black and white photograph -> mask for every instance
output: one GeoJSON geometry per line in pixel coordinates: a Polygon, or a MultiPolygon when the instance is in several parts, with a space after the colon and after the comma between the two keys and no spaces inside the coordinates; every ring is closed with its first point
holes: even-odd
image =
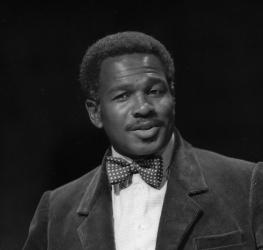
{"type": "Polygon", "coordinates": [[[113,2],[87,1],[83,4],[73,3],[16,3],[8,2],[0,4],[1,55],[0,60],[1,133],[2,149],[0,171],[0,250],[209,250],[256,250],[263,249],[263,2],[231,1],[185,1],[157,2],[143,1],[113,2]]]}

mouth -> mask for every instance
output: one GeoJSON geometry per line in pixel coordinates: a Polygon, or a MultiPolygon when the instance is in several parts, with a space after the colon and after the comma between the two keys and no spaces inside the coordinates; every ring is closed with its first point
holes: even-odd
{"type": "Polygon", "coordinates": [[[159,132],[162,125],[163,124],[159,121],[144,121],[137,124],[134,124],[130,129],[136,136],[142,140],[146,140],[154,141],[157,136],[159,132]]]}
{"type": "Polygon", "coordinates": [[[157,135],[160,129],[160,127],[151,127],[147,129],[138,129],[134,131],[134,134],[138,137],[143,140],[153,140],[157,135]]]}
{"type": "Polygon", "coordinates": [[[155,121],[145,121],[134,124],[128,127],[128,130],[133,131],[144,131],[151,130],[155,128],[161,127],[162,126],[162,122],[157,120],[153,120],[155,121]]]}

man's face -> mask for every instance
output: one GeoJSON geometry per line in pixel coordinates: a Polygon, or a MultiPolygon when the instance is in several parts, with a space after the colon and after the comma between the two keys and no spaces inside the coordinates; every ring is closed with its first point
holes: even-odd
{"type": "Polygon", "coordinates": [[[98,121],[94,123],[98,127],[103,127],[113,147],[121,154],[134,158],[153,154],[161,152],[168,142],[173,131],[174,117],[174,100],[167,81],[162,63],[156,56],[148,54],[129,54],[105,59],[101,65],[99,95],[99,102],[96,109],[98,121]]]}

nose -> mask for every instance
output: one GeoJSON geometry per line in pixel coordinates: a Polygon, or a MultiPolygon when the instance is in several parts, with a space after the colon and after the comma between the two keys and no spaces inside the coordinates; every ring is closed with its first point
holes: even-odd
{"type": "Polygon", "coordinates": [[[153,103],[150,103],[146,96],[142,94],[141,94],[137,96],[134,101],[133,116],[136,118],[142,117],[146,117],[150,115],[154,112],[154,108],[152,104],[153,103]]]}

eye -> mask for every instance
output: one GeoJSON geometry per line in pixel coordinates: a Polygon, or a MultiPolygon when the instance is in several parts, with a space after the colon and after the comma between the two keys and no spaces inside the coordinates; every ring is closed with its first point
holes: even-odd
{"type": "Polygon", "coordinates": [[[158,86],[154,87],[150,89],[148,94],[156,96],[154,95],[158,95],[157,96],[162,94],[164,91],[164,89],[160,87],[156,87],[158,86]]]}
{"type": "Polygon", "coordinates": [[[126,101],[129,97],[129,93],[128,92],[125,92],[118,94],[113,97],[113,101],[114,100],[121,102],[126,101]]]}
{"type": "Polygon", "coordinates": [[[157,89],[151,89],[150,92],[150,94],[159,94],[161,92],[157,89]]]}

